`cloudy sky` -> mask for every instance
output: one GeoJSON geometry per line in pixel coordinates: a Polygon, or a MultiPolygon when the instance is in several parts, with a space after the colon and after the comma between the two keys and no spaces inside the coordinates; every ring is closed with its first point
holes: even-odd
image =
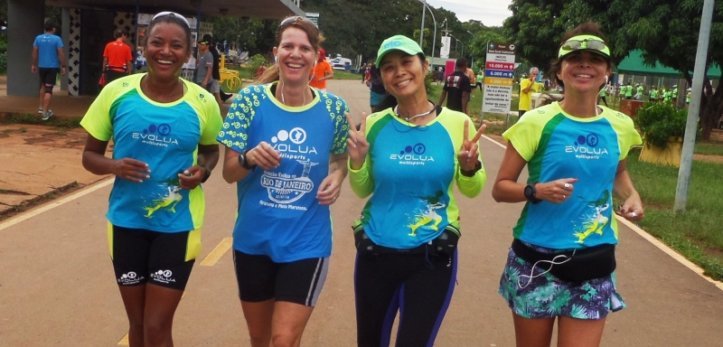
{"type": "Polygon", "coordinates": [[[481,21],[485,26],[502,26],[503,20],[512,15],[508,7],[512,0],[426,0],[429,5],[435,8],[442,7],[452,12],[456,13],[458,19],[463,22],[473,19],[481,21]]]}

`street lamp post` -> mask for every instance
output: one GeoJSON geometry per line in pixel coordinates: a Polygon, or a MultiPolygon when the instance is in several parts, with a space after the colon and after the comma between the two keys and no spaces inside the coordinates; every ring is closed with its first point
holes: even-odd
{"type": "Polygon", "coordinates": [[[426,2],[426,0],[419,0],[423,5],[423,9],[422,24],[420,30],[420,47],[424,48],[423,47],[422,45],[423,39],[422,41],[423,36],[424,24],[425,10],[428,10],[432,16],[433,21],[434,25],[433,38],[433,43],[432,52],[431,56],[434,57],[436,46],[436,38],[437,24],[433,12],[426,2]]]}

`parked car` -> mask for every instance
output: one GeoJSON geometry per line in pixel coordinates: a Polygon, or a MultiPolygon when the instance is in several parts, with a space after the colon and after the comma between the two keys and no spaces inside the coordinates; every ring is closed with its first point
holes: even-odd
{"type": "Polygon", "coordinates": [[[348,71],[352,68],[352,63],[351,59],[346,58],[342,57],[338,54],[337,57],[330,60],[330,64],[331,64],[333,69],[340,70],[344,70],[348,71]]]}

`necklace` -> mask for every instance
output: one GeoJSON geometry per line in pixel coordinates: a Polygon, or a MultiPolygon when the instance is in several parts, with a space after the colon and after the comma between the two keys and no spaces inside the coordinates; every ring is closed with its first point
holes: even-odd
{"type": "MultiPolygon", "coordinates": [[[[282,103],[286,105],[285,98],[283,91],[284,84],[280,81],[279,84],[279,91],[281,95],[281,99],[282,103]]],[[[306,98],[307,96],[306,91],[304,91],[303,96],[303,104],[300,106],[306,105],[306,98]]],[[[290,106],[292,105],[287,105],[290,106]]]]}
{"type": "Polygon", "coordinates": [[[408,116],[403,116],[398,113],[398,104],[394,109],[394,113],[398,115],[401,118],[408,122],[417,118],[423,117],[431,114],[435,111],[436,107],[433,106],[429,111],[425,111],[425,112],[414,115],[408,116]]]}

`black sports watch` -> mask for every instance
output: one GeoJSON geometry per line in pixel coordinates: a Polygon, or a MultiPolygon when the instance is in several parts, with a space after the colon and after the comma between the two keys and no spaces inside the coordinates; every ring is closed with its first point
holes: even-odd
{"type": "Polygon", "coordinates": [[[524,189],[524,195],[529,202],[534,203],[538,203],[543,200],[536,198],[536,191],[535,186],[536,182],[531,184],[527,184],[524,189]]]}
{"type": "Polygon", "coordinates": [[[238,159],[240,166],[247,170],[251,170],[257,165],[250,165],[246,158],[246,153],[249,151],[247,150],[240,154],[239,153],[238,159]]]}

